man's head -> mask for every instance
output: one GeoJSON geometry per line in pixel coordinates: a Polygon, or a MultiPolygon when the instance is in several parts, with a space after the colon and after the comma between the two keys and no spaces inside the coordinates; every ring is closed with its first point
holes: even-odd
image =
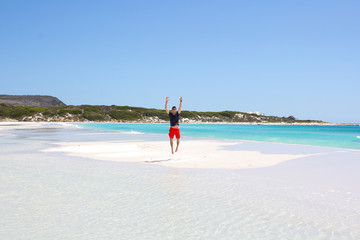
{"type": "Polygon", "coordinates": [[[175,114],[176,114],[177,109],[176,106],[173,106],[172,109],[172,113],[175,114]]]}

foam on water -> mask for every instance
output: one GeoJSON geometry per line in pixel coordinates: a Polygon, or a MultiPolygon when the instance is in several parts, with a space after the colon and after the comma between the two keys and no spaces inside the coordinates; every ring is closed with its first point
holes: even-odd
{"type": "Polygon", "coordinates": [[[142,132],[132,130],[128,132],[121,132],[124,134],[135,134],[139,135],[140,134],[145,134],[142,132]]]}
{"type": "Polygon", "coordinates": [[[61,122],[63,123],[58,123],[60,126],[68,128],[75,128],[80,129],[84,128],[84,127],[78,124],[68,123],[61,122]]]}

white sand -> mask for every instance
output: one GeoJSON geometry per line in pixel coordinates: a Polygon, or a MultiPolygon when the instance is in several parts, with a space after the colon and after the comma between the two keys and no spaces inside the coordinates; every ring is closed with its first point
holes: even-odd
{"type": "MultiPolygon", "coordinates": [[[[322,153],[306,154],[266,154],[255,151],[233,150],[225,150],[223,147],[245,143],[242,141],[230,141],[208,140],[188,140],[186,141],[181,141],[178,152],[171,154],[170,149],[170,144],[164,141],[150,142],[147,141],[139,142],[119,141],[115,142],[83,142],[57,143],[56,147],[43,150],[45,152],[62,152],[74,156],[78,156],[100,160],[127,162],[142,162],[153,163],[171,167],[182,168],[210,168],[233,169],[239,169],[265,167],[272,166],[280,163],[298,158],[321,154],[322,153]]],[[[177,142],[174,139],[174,148],[177,142]]]]}
{"type": "MultiPolygon", "coordinates": [[[[149,163],[178,168],[200,168],[223,169],[241,169],[267,167],[272,166],[287,161],[305,157],[324,154],[324,152],[317,151],[313,153],[294,152],[290,150],[279,153],[267,153],[261,152],[264,146],[259,146],[259,150],[247,150],[236,148],[228,151],[224,148],[249,142],[250,141],[232,140],[211,140],[207,139],[195,140],[191,139],[181,140],[178,153],[171,154],[169,141],[143,141],[138,139],[135,141],[124,140],[114,141],[57,142],[54,147],[41,150],[44,152],[62,152],[72,156],[77,156],[99,160],[123,162],[136,162],[149,163]]],[[[0,124],[0,130],[19,129],[60,128],[76,127],[76,125],[67,123],[40,123],[4,122],[0,124]]],[[[100,132],[92,132],[88,133],[81,133],[95,140],[97,135],[115,134],[127,135],[130,133],[100,132]]],[[[174,138],[174,149],[176,145],[176,141],[174,138]]],[[[281,144],[285,147],[290,144],[281,144]]],[[[137,134],[136,132],[130,135],[137,134]]]]}
{"type": "Polygon", "coordinates": [[[25,124],[4,128],[0,142],[0,239],[132,239],[136,240],[147,239],[270,239],[360,239],[360,160],[360,151],[310,146],[259,142],[182,139],[179,152],[171,156],[169,142],[160,140],[167,136],[119,134],[80,129],[57,128],[58,124],[25,124]],[[208,168],[249,168],[240,170],[196,169],[201,167],[208,168]],[[115,162],[117,161],[132,161],[136,163],[115,162]],[[97,161],[88,158],[107,160],[97,161]],[[273,167],[253,168],[274,165],[273,167]],[[175,167],[163,167],[157,164],[175,167]]]}

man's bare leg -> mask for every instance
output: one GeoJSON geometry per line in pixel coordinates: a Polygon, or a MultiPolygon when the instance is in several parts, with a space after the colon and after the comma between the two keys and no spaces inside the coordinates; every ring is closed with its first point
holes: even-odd
{"type": "Polygon", "coordinates": [[[170,142],[172,154],[174,154],[173,145],[173,138],[170,138],[170,142]]]}
{"type": "Polygon", "coordinates": [[[177,138],[177,144],[175,152],[179,151],[178,150],[179,144],[180,144],[180,140],[181,139],[177,138]]]}

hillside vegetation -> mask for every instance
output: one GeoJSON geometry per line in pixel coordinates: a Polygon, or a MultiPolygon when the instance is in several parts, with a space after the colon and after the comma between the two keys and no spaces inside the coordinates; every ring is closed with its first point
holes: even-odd
{"type": "MultiPolygon", "coordinates": [[[[3,103],[0,106],[0,118],[2,121],[11,119],[19,121],[47,121],[54,122],[58,121],[73,122],[80,122],[93,121],[100,122],[104,121],[111,122],[150,122],[155,123],[168,122],[168,117],[165,110],[144,108],[140,107],[120,106],[89,105],[48,107],[22,106],[10,106],[3,103]]],[[[323,123],[322,121],[306,120],[297,120],[292,116],[286,117],[266,116],[234,111],[211,112],[183,111],[181,113],[181,122],[185,123],[218,122],[229,122],[238,123],[242,122],[257,123],[323,123]]]]}

